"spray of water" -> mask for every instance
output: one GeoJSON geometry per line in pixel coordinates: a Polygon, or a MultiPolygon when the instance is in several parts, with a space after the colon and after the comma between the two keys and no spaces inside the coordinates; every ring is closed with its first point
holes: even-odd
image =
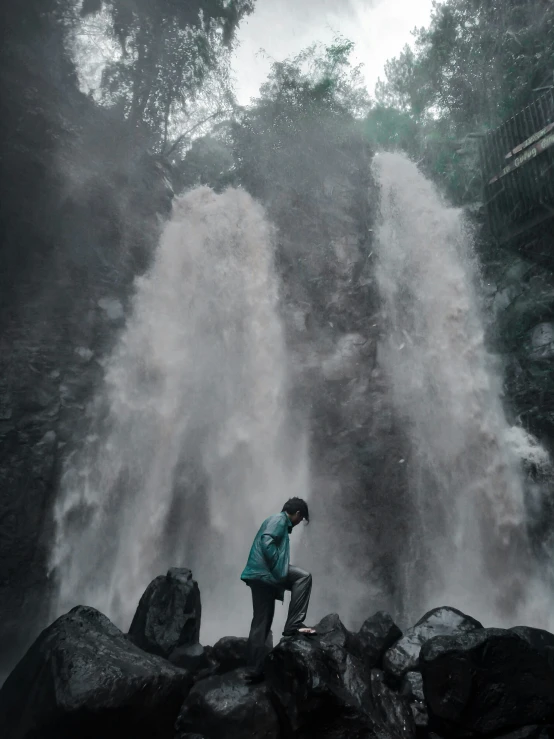
{"type": "Polygon", "coordinates": [[[62,491],[55,510],[56,540],[51,562],[60,587],[55,610],[60,612],[80,602],[99,608],[125,629],[148,582],[171,566],[190,566],[201,583],[203,603],[203,638],[208,641],[227,633],[243,633],[250,616],[249,594],[238,578],[257,526],[291,495],[308,495],[308,463],[301,431],[292,427],[287,409],[287,361],[282,327],[278,316],[271,233],[261,208],[245,193],[234,189],[218,195],[203,187],[179,199],[160,242],[152,269],[138,281],[131,317],[105,370],[105,383],[92,408],[92,431],[85,444],[69,458],[63,478],[62,491]]]}
{"type": "Polygon", "coordinates": [[[523,487],[518,456],[522,449],[522,434],[510,429],[501,405],[499,377],[485,348],[483,326],[479,313],[471,241],[460,212],[444,205],[431,184],[407,158],[396,153],[376,156],[375,173],[381,189],[381,221],[376,241],[378,263],[377,276],[387,328],[380,350],[380,360],[391,381],[393,402],[404,423],[411,446],[409,473],[414,533],[407,554],[404,588],[410,617],[441,603],[451,604],[495,624],[522,621],[547,626],[547,611],[534,576],[534,568],[526,534],[523,487]]]}

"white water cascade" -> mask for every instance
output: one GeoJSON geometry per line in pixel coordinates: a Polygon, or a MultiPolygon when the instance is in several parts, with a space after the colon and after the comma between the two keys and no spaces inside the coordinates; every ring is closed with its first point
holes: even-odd
{"type": "Polygon", "coordinates": [[[84,446],[75,452],[66,465],[60,497],[55,509],[56,539],[51,564],[60,587],[55,610],[59,613],[80,602],[97,607],[125,629],[148,582],[171,566],[189,566],[200,583],[203,603],[203,637],[209,640],[230,633],[244,633],[252,614],[249,594],[238,578],[254,534],[262,519],[278,510],[287,497],[308,494],[308,462],[301,429],[292,428],[287,409],[287,360],[281,323],[277,311],[278,295],[274,276],[271,233],[261,208],[243,191],[229,190],[219,195],[203,187],[177,200],[150,271],[137,281],[132,313],[105,370],[105,381],[92,410],[92,430],[84,446]]]}
{"type": "Polygon", "coordinates": [[[477,294],[471,236],[465,228],[461,212],[445,205],[432,185],[407,158],[399,154],[380,154],[375,159],[375,176],[380,185],[381,220],[376,239],[377,275],[387,334],[380,347],[380,363],[390,379],[392,399],[409,443],[408,476],[412,506],[412,540],[408,544],[403,587],[412,616],[417,617],[427,609],[442,604],[453,605],[493,625],[524,623],[547,627],[550,609],[546,590],[536,581],[526,533],[522,476],[513,437],[523,434],[509,427],[502,408],[500,378],[486,350],[477,294]]]}

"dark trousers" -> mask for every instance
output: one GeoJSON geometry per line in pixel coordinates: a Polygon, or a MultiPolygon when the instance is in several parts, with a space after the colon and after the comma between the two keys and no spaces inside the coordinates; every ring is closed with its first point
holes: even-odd
{"type": "MultiPolygon", "coordinates": [[[[262,583],[250,582],[250,587],[252,592],[253,608],[253,618],[248,643],[248,659],[249,667],[257,672],[262,670],[263,661],[267,652],[266,642],[270,632],[275,610],[275,588],[262,583]]],[[[308,608],[312,585],[312,575],[298,567],[290,566],[287,579],[283,586],[292,593],[287,619],[283,633],[286,636],[295,633],[299,628],[303,627],[308,608]]]]}

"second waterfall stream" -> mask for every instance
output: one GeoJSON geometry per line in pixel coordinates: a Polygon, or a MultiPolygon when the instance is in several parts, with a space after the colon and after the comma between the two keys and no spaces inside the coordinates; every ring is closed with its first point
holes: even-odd
{"type": "Polygon", "coordinates": [[[409,443],[408,479],[413,521],[402,586],[409,609],[415,616],[436,605],[452,605],[475,615],[490,624],[513,625],[519,621],[544,626],[548,624],[548,611],[527,540],[521,460],[514,450],[514,434],[525,442],[524,431],[509,427],[501,402],[501,379],[484,342],[484,328],[477,291],[477,273],[472,240],[460,210],[446,206],[433,186],[405,156],[398,154],[380,154],[375,158],[374,172],[380,187],[380,224],[376,233],[377,279],[382,305],[385,337],[380,348],[380,361],[390,381],[392,401],[409,443]]]}

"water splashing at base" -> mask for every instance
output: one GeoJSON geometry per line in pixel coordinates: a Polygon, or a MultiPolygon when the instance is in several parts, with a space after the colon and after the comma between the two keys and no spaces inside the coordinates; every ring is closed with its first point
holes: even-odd
{"type": "Polygon", "coordinates": [[[380,348],[380,362],[390,378],[393,404],[403,421],[410,447],[409,472],[413,532],[406,563],[405,587],[409,615],[416,618],[423,610],[443,603],[456,606],[488,622],[500,625],[520,621],[547,626],[549,608],[544,608],[543,589],[535,578],[535,566],[527,539],[522,476],[514,442],[502,408],[500,379],[485,348],[483,326],[478,308],[471,240],[459,211],[445,206],[432,186],[409,160],[400,154],[382,154],[375,158],[375,173],[381,189],[381,221],[376,240],[378,285],[383,303],[387,335],[380,348]]]}
{"type": "Polygon", "coordinates": [[[125,629],[148,582],[171,566],[190,566],[201,585],[204,609],[203,636],[211,640],[225,633],[244,632],[250,617],[249,594],[238,578],[250,545],[249,537],[263,518],[275,512],[289,495],[308,495],[308,463],[302,431],[292,426],[287,408],[287,359],[279,314],[270,229],[261,208],[244,192],[232,189],[220,195],[201,187],[178,200],[160,243],[152,269],[137,282],[132,314],[106,369],[105,382],[93,409],[93,431],[84,447],[73,453],[66,466],[61,494],[55,510],[57,532],[52,562],[59,584],[57,613],[80,602],[96,606],[125,629]]]}

